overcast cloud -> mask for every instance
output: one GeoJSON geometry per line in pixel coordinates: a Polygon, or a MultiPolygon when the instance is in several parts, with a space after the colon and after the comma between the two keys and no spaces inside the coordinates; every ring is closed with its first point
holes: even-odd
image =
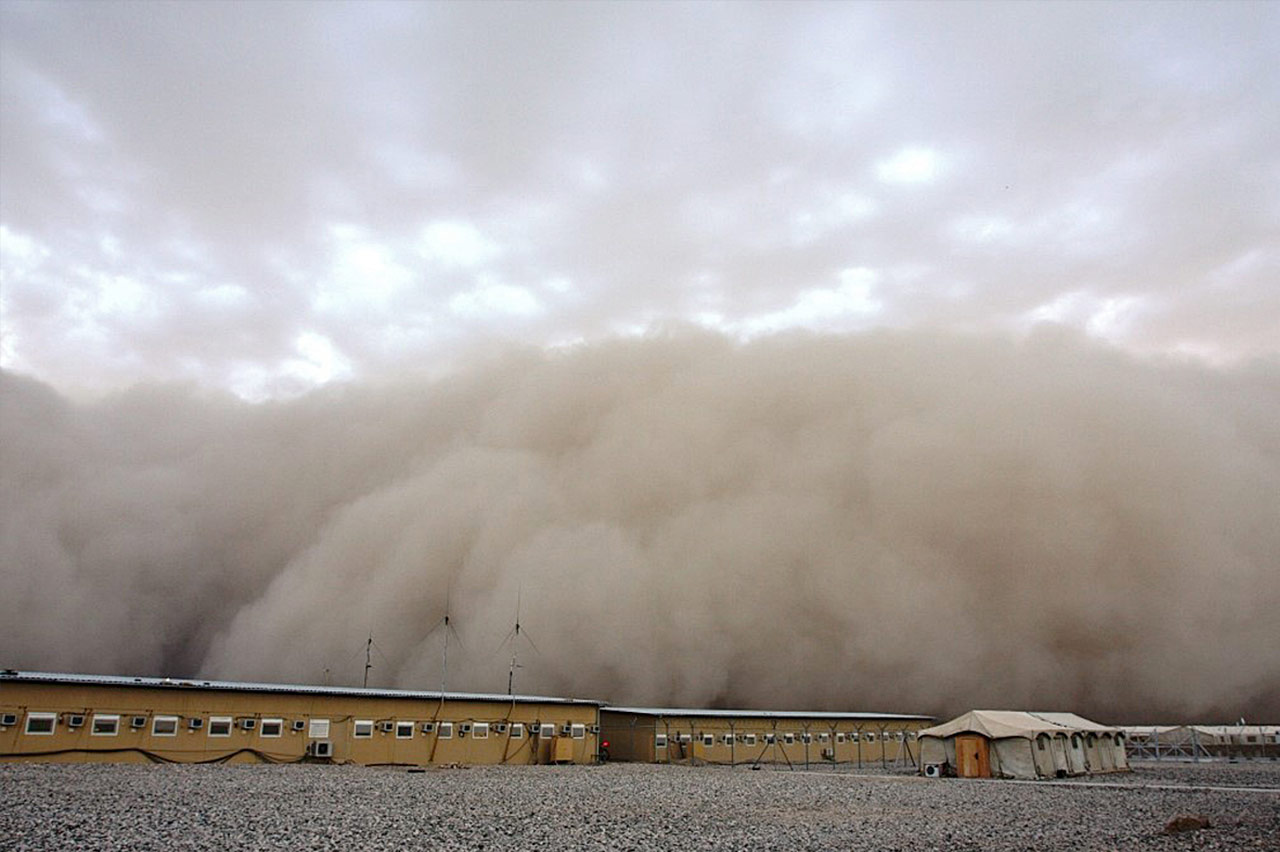
{"type": "Polygon", "coordinates": [[[1056,320],[1141,350],[1188,352],[1220,362],[1276,353],[1280,334],[1280,69],[1280,10],[1274,3],[874,4],[4,3],[0,49],[3,366],[89,392],[149,378],[195,380],[253,398],[294,393],[327,381],[453,362],[496,339],[551,344],[640,330],[675,317],[744,336],[795,326],[841,331],[926,324],[1017,330],[1038,319],[1056,320]]]}
{"type": "Polygon", "coordinates": [[[510,657],[496,650],[521,595],[540,652],[524,659],[522,688],[648,703],[726,703],[946,712],[981,705],[1072,709],[1137,720],[1275,715],[1280,703],[1275,572],[1280,546],[1280,3],[49,3],[0,1],[0,665],[358,682],[364,638],[379,632],[378,684],[436,686],[446,590],[466,633],[449,686],[502,690],[510,657]]]}

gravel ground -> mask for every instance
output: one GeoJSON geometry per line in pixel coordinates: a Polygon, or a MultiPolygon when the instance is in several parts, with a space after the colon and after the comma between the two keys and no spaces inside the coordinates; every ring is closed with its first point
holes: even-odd
{"type": "Polygon", "coordinates": [[[1228,765],[1143,765],[1132,774],[1105,777],[1121,786],[929,780],[908,776],[613,764],[599,767],[483,767],[424,771],[321,766],[146,766],[87,764],[0,764],[0,848],[7,850],[361,849],[842,850],[1099,850],[1280,849],[1280,795],[1259,788],[1280,788],[1280,764],[1228,765]],[[1212,827],[1176,835],[1160,833],[1168,820],[1180,814],[1205,814],[1212,827]],[[1164,789],[1170,785],[1244,786],[1242,790],[1164,789]]]}

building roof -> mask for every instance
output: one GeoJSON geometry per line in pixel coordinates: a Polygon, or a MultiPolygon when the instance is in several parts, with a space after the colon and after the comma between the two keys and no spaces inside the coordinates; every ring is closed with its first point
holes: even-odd
{"type": "Polygon", "coordinates": [[[866,712],[794,711],[735,709],[662,708],[642,707],[618,707],[605,704],[602,708],[603,711],[652,716],[714,717],[723,718],[742,717],[772,719],[795,719],[812,718],[835,719],[854,721],[878,721],[931,720],[931,716],[866,712]]]}
{"type": "Polygon", "coordinates": [[[0,669],[0,685],[7,683],[51,683],[71,685],[189,689],[195,690],[318,695],[369,698],[384,698],[439,701],[476,701],[567,704],[600,706],[602,702],[593,700],[557,697],[410,690],[225,681],[196,678],[180,678],[35,672],[0,669]]]}

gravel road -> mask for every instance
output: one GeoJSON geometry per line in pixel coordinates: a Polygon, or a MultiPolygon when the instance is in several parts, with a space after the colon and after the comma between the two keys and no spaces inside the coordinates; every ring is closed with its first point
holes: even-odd
{"type": "Polygon", "coordinates": [[[587,850],[1071,850],[1280,849],[1280,794],[1261,790],[1280,788],[1280,763],[1249,765],[1140,765],[1133,774],[1105,777],[1120,786],[928,780],[912,776],[613,764],[599,767],[481,767],[422,771],[326,766],[217,766],[66,764],[0,764],[0,848],[7,850],[170,850],[193,849],[385,850],[587,850]],[[1172,836],[1160,833],[1169,819],[1180,814],[1203,814],[1211,820],[1211,828],[1172,836]],[[1167,789],[1169,784],[1239,788],[1239,790],[1167,789]]]}

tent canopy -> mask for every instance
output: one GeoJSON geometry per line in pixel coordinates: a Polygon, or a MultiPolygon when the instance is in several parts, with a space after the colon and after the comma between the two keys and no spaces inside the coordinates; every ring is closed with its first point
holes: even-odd
{"type": "Polygon", "coordinates": [[[1102,726],[1071,713],[974,710],[942,724],[918,731],[921,737],[931,736],[945,738],[964,733],[977,733],[992,739],[998,739],[1014,737],[1033,739],[1041,733],[1055,734],[1059,733],[1068,734],[1081,731],[1102,732],[1112,733],[1118,729],[1102,726]]]}

